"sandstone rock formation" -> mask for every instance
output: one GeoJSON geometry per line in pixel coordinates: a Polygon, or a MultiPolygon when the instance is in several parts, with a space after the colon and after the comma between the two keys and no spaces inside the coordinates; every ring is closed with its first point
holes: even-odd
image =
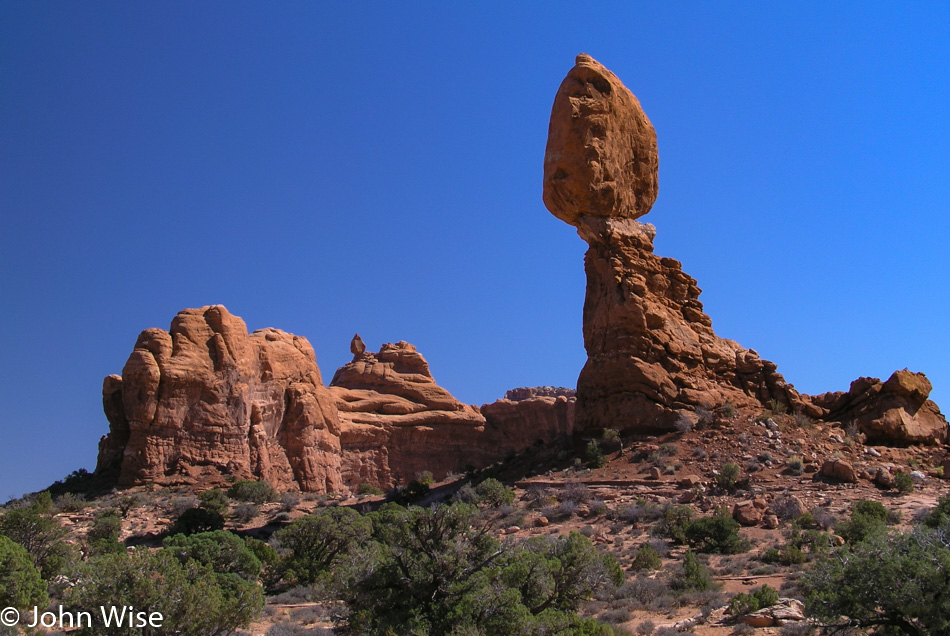
{"type": "Polygon", "coordinates": [[[826,394],[815,399],[797,392],[777,371],[777,366],[733,341],[717,337],[699,299],[700,291],[695,280],[682,271],[680,262],[653,254],[654,227],[634,220],[648,213],[657,197],[657,135],[637,100],[615,75],[587,55],[581,54],[558,90],[553,104],[544,164],[544,202],[554,216],[574,226],[589,248],[585,257],[587,284],[583,318],[584,343],[589,357],[577,380],[576,431],[590,434],[608,428],[640,432],[666,432],[682,421],[696,423],[702,411],[729,404],[735,408],[761,409],[778,403],[791,411],[834,421],[854,421],[872,441],[883,443],[939,443],[947,440],[947,423],[934,403],[927,400],[931,385],[922,374],[898,372],[885,383],[875,379],[858,379],[847,393],[826,394]]]}
{"type": "Polygon", "coordinates": [[[378,353],[366,352],[355,356],[353,361],[338,369],[330,385],[341,418],[344,483],[353,490],[363,482],[386,488],[411,480],[426,470],[439,479],[450,473],[461,472],[468,466],[484,466],[530,446],[540,440],[546,442],[572,435],[572,401],[565,397],[531,397],[520,401],[500,400],[479,409],[460,402],[436,383],[423,356],[410,343],[383,344],[378,353]]]}
{"type": "Polygon", "coordinates": [[[341,441],[344,455],[343,466],[344,481],[352,489],[364,482],[387,488],[412,479],[427,469],[438,477],[463,468],[467,463],[478,464],[479,440],[484,434],[485,421],[476,407],[463,404],[435,382],[426,361],[411,344],[400,342],[395,344],[385,344],[378,353],[364,352],[336,371],[330,386],[343,426],[341,441]]]}
{"type": "Polygon", "coordinates": [[[120,376],[111,375],[104,380],[103,401],[111,432],[101,440],[97,472],[115,470],[120,487],[141,483],[210,483],[224,475],[263,479],[282,489],[298,488],[316,492],[341,491],[339,423],[334,403],[322,381],[313,350],[307,339],[270,328],[248,333],[244,322],[220,305],[184,310],[175,317],[169,331],[149,329],[142,332],[120,376]]]}
{"type": "Polygon", "coordinates": [[[694,279],[682,272],[679,261],[653,255],[654,227],[633,220],[648,213],[656,197],[658,160],[655,131],[634,96],[613,74],[589,56],[581,54],[559,89],[553,105],[544,165],[544,203],[555,216],[575,226],[580,236],[590,245],[584,261],[588,279],[583,318],[584,340],[589,358],[578,379],[576,429],[592,433],[607,427],[641,431],[669,431],[680,417],[687,417],[699,407],[710,409],[728,402],[738,406],[775,400],[818,416],[817,410],[777,373],[775,364],[761,359],[755,351],[716,336],[698,298],[700,291],[694,279]]]}
{"type": "Polygon", "coordinates": [[[906,445],[916,443],[933,444],[947,442],[948,423],[935,403],[928,399],[932,386],[926,375],[905,369],[894,372],[885,383],[876,378],[860,378],[852,382],[849,392],[827,393],[814,398],[815,403],[827,411],[824,420],[855,424],[867,437],[867,443],[906,445]]]}
{"type": "Polygon", "coordinates": [[[539,442],[549,442],[571,437],[574,400],[548,388],[524,389],[520,400],[501,400],[479,408],[461,403],[434,381],[424,358],[408,343],[387,344],[377,353],[368,352],[358,334],[350,344],[354,360],[337,370],[331,388],[324,387],[312,348],[306,339],[271,328],[248,333],[244,322],[220,305],[180,311],[168,331],[151,328],[141,333],[121,375],[109,375],[103,383],[103,405],[111,430],[100,443],[97,473],[114,475],[120,487],[149,483],[216,485],[227,477],[263,479],[278,488],[322,492],[344,492],[365,482],[385,489],[405,483],[427,470],[439,478],[470,466],[483,467],[539,442]]]}

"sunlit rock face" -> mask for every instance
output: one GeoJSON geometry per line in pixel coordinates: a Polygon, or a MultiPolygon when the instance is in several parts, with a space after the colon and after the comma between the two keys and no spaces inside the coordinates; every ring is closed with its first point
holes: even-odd
{"type": "Polygon", "coordinates": [[[658,156],[655,130],[637,100],[612,72],[582,53],[558,89],[552,110],[544,167],[544,203],[556,217],[574,226],[589,246],[585,259],[587,286],[583,318],[584,343],[589,357],[577,381],[576,430],[594,432],[606,428],[641,431],[669,431],[681,417],[695,417],[696,408],[710,409],[728,402],[740,407],[775,400],[818,416],[816,408],[787,384],[771,362],[760,359],[756,352],[716,335],[699,299],[700,291],[695,280],[683,272],[678,261],[653,255],[654,226],[635,221],[649,212],[658,194],[658,156]]]}

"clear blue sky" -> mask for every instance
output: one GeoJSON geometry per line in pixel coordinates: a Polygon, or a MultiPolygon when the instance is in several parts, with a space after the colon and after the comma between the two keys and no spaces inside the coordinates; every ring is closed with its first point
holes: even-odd
{"type": "Polygon", "coordinates": [[[467,403],[488,403],[516,385],[573,385],[582,364],[583,243],[571,228],[550,215],[541,202],[542,161],[552,97],[578,52],[588,52],[614,71],[638,97],[658,131],[661,195],[647,220],[657,226],[657,253],[679,259],[704,290],[702,298],[719,334],[756,349],[802,391],[844,390],[858,375],[886,376],[899,367],[926,372],[935,386],[932,397],[950,411],[950,347],[947,333],[950,215],[950,11],[945,3],[584,3],[439,3],[55,2],[2,0],[0,15],[0,498],[38,489],[80,467],[94,467],[98,438],[108,430],[99,395],[103,376],[120,371],[141,329],[167,326],[179,309],[222,302],[253,329],[272,326],[306,336],[313,343],[325,380],[349,357],[348,340],[358,330],[371,349],[402,338],[419,346],[439,382],[467,403]]]}

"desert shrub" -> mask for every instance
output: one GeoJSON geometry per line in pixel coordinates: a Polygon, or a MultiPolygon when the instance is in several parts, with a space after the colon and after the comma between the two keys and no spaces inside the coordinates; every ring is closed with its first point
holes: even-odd
{"type": "Polygon", "coordinates": [[[230,506],[230,500],[227,494],[221,489],[216,488],[204,491],[198,495],[200,507],[223,516],[227,514],[230,506]]]}
{"type": "Polygon", "coordinates": [[[740,623],[734,627],[732,632],[731,632],[730,636],[753,636],[757,632],[756,628],[746,624],[740,623]]]}
{"type": "Polygon", "coordinates": [[[887,519],[887,509],[882,505],[876,502],[865,500],[859,500],[853,505],[850,520],[837,523],[835,531],[849,543],[853,544],[863,541],[872,535],[884,531],[887,519]]]}
{"type": "Polygon", "coordinates": [[[654,633],[655,627],[655,623],[648,619],[640,622],[636,628],[636,634],[640,636],[650,636],[654,633]]]}
{"type": "Polygon", "coordinates": [[[334,630],[320,627],[305,627],[301,625],[293,623],[276,623],[269,628],[264,636],[333,636],[334,630]]]}
{"type": "Polygon", "coordinates": [[[619,624],[624,623],[630,620],[632,616],[630,611],[625,608],[617,608],[604,611],[597,616],[598,620],[608,623],[615,624],[619,624]]]}
{"type": "Polygon", "coordinates": [[[0,520],[0,534],[5,535],[26,549],[42,577],[47,580],[62,572],[69,562],[76,556],[72,546],[64,541],[69,532],[52,517],[54,509],[49,492],[43,491],[28,505],[11,509],[5,512],[0,520]]]}
{"type": "Polygon", "coordinates": [[[623,443],[618,429],[607,428],[602,431],[602,442],[610,446],[619,446],[620,454],[623,455],[623,443]]]}
{"type": "Polygon", "coordinates": [[[577,503],[586,503],[591,497],[591,493],[589,489],[585,484],[578,482],[569,482],[558,494],[558,501],[573,501],[577,503]]]}
{"type": "Polygon", "coordinates": [[[367,483],[363,483],[358,486],[357,494],[362,495],[368,495],[375,496],[382,495],[383,491],[379,488],[371,484],[367,483]]]}
{"type": "Polygon", "coordinates": [[[787,458],[785,462],[786,468],[792,475],[802,475],[804,471],[804,459],[800,456],[794,455],[787,458]]]}
{"type": "Polygon", "coordinates": [[[248,546],[244,539],[229,531],[219,530],[217,531],[184,535],[180,534],[168,537],[163,541],[163,548],[175,557],[180,563],[185,564],[190,560],[209,566],[215,573],[231,573],[249,581],[257,581],[262,569],[261,562],[248,546]]]}
{"type": "Polygon", "coordinates": [[[89,554],[94,555],[119,552],[125,549],[124,545],[117,540],[123,526],[118,511],[113,509],[104,512],[96,518],[86,536],[89,554]]]}
{"type": "Polygon", "coordinates": [[[729,608],[728,613],[734,616],[742,616],[775,605],[779,599],[778,591],[768,585],[764,585],[748,594],[742,593],[736,594],[729,603],[729,608]]]}
{"type": "Polygon", "coordinates": [[[586,538],[575,532],[565,537],[537,537],[516,545],[502,545],[493,537],[474,506],[459,503],[427,509],[388,504],[372,515],[374,535],[340,569],[346,582],[340,589],[349,610],[349,630],[363,634],[410,633],[449,634],[481,633],[487,636],[528,633],[588,634],[608,636],[612,629],[573,613],[579,603],[600,589],[620,583],[624,575],[614,559],[599,552],[586,538]]]}
{"type": "Polygon", "coordinates": [[[914,491],[915,488],[913,478],[907,473],[899,471],[894,474],[894,486],[900,494],[908,494],[914,491]]]}
{"type": "Polygon", "coordinates": [[[131,511],[144,505],[148,499],[139,493],[129,493],[118,498],[116,505],[120,511],[123,518],[127,517],[131,511]]]}
{"type": "Polygon", "coordinates": [[[716,585],[707,566],[700,560],[692,550],[687,550],[680,569],[671,582],[671,587],[681,592],[688,592],[703,591],[715,589],[716,585]]]}
{"type": "Polygon", "coordinates": [[[595,440],[590,440],[585,448],[584,455],[584,461],[589,468],[600,468],[606,464],[606,459],[599,443],[595,440]]]}
{"type": "Polygon", "coordinates": [[[665,536],[680,544],[686,543],[687,540],[685,531],[695,516],[693,510],[689,505],[669,505],[663,511],[663,515],[659,523],[654,526],[654,531],[661,536],[665,536]]]}
{"type": "Polygon", "coordinates": [[[684,415],[680,415],[674,422],[674,429],[679,433],[684,434],[692,430],[693,426],[692,422],[689,418],[684,415]]]}
{"type": "Polygon", "coordinates": [[[182,497],[173,497],[168,502],[168,512],[171,517],[178,518],[187,510],[198,506],[200,502],[198,498],[193,496],[184,496],[182,497]]]}
{"type": "Polygon", "coordinates": [[[0,605],[17,609],[23,612],[35,606],[44,607],[48,602],[47,587],[27,550],[22,546],[5,536],[0,536],[0,605]]]}
{"type": "Polygon", "coordinates": [[[740,468],[736,463],[728,462],[721,466],[719,473],[716,477],[716,484],[723,490],[730,492],[735,491],[740,472],[740,468]]]}
{"type": "Polygon", "coordinates": [[[415,481],[422,485],[430,487],[435,483],[435,480],[432,472],[430,471],[427,470],[420,472],[415,481]]]}
{"type": "Polygon", "coordinates": [[[922,521],[925,526],[932,528],[944,527],[950,525],[950,493],[940,498],[936,507],[930,511],[927,515],[923,517],[922,521]]]}
{"type": "Polygon", "coordinates": [[[513,490],[504,486],[501,482],[493,478],[488,478],[481,482],[475,489],[477,496],[477,502],[495,508],[506,505],[510,505],[514,502],[515,494],[513,490]]]}
{"type": "Polygon", "coordinates": [[[369,538],[372,526],[369,519],[348,508],[331,507],[323,509],[294,521],[287,527],[274,534],[281,556],[278,568],[286,582],[298,584],[312,584],[321,579],[340,559],[369,538]]]}
{"type": "Polygon", "coordinates": [[[815,527],[825,530],[832,528],[837,522],[836,516],[826,509],[821,507],[815,507],[810,513],[812,520],[814,521],[815,527]]]}
{"type": "Polygon", "coordinates": [[[816,561],[799,581],[806,597],[806,612],[835,631],[851,628],[865,629],[877,634],[941,634],[950,632],[950,606],[945,602],[950,568],[950,550],[945,539],[947,527],[933,529],[923,525],[905,534],[874,533],[852,546],[845,546],[816,561]]]}
{"type": "Polygon", "coordinates": [[[813,419],[800,410],[796,410],[793,414],[793,418],[796,424],[800,428],[811,428],[815,423],[813,419]]]}
{"type": "MultiPolygon", "coordinates": [[[[263,595],[259,586],[231,573],[215,573],[212,568],[192,559],[182,564],[170,551],[162,550],[154,554],[142,547],[129,553],[108,554],[93,558],[77,567],[72,577],[83,583],[67,589],[64,594],[63,607],[71,611],[87,611],[91,608],[132,606],[137,610],[160,613],[163,617],[160,633],[200,636],[231,633],[238,628],[247,626],[263,607],[263,595]]],[[[125,636],[132,633],[127,625],[106,627],[99,611],[90,612],[93,626],[72,633],[86,635],[125,636]]]]}
{"type": "Polygon", "coordinates": [[[59,512],[70,512],[74,513],[82,510],[89,505],[83,496],[70,492],[68,492],[56,498],[55,503],[55,509],[59,512]]]}
{"type": "Polygon", "coordinates": [[[225,521],[221,514],[207,510],[203,508],[188,508],[179,517],[170,527],[167,533],[168,535],[183,534],[188,535],[203,532],[209,532],[223,529],[225,521]]]}
{"type": "Polygon", "coordinates": [[[243,502],[236,505],[232,515],[232,517],[237,523],[245,524],[257,517],[260,513],[260,506],[252,502],[243,502]]]}
{"type": "Polygon", "coordinates": [[[228,489],[227,494],[230,498],[239,501],[249,502],[261,504],[273,501],[277,498],[277,491],[267,483],[262,481],[238,480],[228,489]]]}
{"type": "Polygon", "coordinates": [[[740,535],[738,522],[731,517],[724,514],[718,514],[711,517],[704,517],[690,521],[683,531],[686,543],[694,550],[705,553],[736,554],[747,551],[750,547],[749,542],[740,535]]]}
{"type": "Polygon", "coordinates": [[[632,571],[655,570],[659,569],[663,563],[656,549],[651,544],[647,543],[640,546],[636,553],[630,568],[632,571]]]}

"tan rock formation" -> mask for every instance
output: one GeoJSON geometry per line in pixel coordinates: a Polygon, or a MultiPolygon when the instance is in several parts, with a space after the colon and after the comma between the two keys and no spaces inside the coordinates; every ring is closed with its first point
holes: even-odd
{"type": "Polygon", "coordinates": [[[339,425],[335,406],[322,381],[313,348],[306,339],[271,328],[248,333],[244,322],[219,305],[181,311],[173,320],[169,331],[151,328],[141,333],[121,375],[106,377],[103,387],[104,410],[110,423],[110,432],[101,442],[97,472],[116,470],[120,487],[144,483],[211,483],[225,475],[263,479],[282,489],[298,488],[316,492],[341,491],[339,425]]]}
{"type": "Polygon", "coordinates": [[[341,418],[344,483],[353,490],[363,482],[386,488],[405,483],[427,470],[439,480],[449,473],[462,472],[468,466],[484,466],[530,446],[538,440],[545,442],[571,435],[573,401],[563,397],[536,397],[520,401],[500,400],[479,409],[460,402],[436,383],[423,356],[409,343],[384,344],[378,353],[365,352],[337,371],[330,385],[341,418]]]}
{"type": "Polygon", "coordinates": [[[936,404],[928,399],[932,385],[923,373],[915,373],[905,369],[894,372],[885,383],[876,378],[860,378],[852,382],[849,392],[827,393],[814,398],[815,403],[827,411],[824,419],[845,424],[854,423],[867,437],[867,443],[904,445],[917,443],[930,444],[947,442],[948,423],[936,404]]]}
{"type": "Polygon", "coordinates": [[[580,55],[554,98],[545,163],[544,202],[555,216],[573,225],[590,247],[584,260],[588,279],[583,318],[585,346],[590,356],[578,379],[576,429],[595,432],[606,427],[642,431],[669,431],[678,419],[699,407],[711,408],[730,402],[737,407],[775,400],[817,416],[821,413],[784,381],[773,363],[760,359],[756,352],[716,336],[698,298],[700,291],[694,279],[682,272],[680,262],[653,254],[654,227],[633,220],[649,211],[656,197],[658,162],[655,131],[637,101],[614,75],[587,55],[580,55]]]}
{"type": "Polygon", "coordinates": [[[576,64],[559,87],[553,106],[544,163],[544,203],[553,214],[571,225],[584,215],[635,219],[649,212],[658,194],[658,160],[655,130],[637,100],[615,75],[585,53],[576,57],[576,64]]]}

